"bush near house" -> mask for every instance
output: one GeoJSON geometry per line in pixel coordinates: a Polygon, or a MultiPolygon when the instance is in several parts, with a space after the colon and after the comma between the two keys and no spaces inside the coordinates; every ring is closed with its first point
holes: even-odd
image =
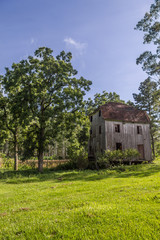
{"type": "Polygon", "coordinates": [[[119,150],[110,151],[110,150],[105,151],[105,153],[98,153],[96,157],[97,159],[98,166],[101,168],[106,168],[116,163],[121,164],[125,162],[130,162],[138,159],[139,155],[139,152],[135,149],[127,149],[123,151],[119,150]]]}

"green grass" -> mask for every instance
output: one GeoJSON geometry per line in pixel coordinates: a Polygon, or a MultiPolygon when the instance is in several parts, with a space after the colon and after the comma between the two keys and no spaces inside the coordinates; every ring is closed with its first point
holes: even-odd
{"type": "Polygon", "coordinates": [[[31,240],[50,239],[71,239],[82,240],[95,239],[99,240],[104,239],[112,239],[119,240],[124,239],[128,240],[145,239],[160,239],[160,163],[158,160],[153,164],[136,165],[134,166],[116,167],[109,170],[91,171],[62,171],[56,172],[47,170],[43,174],[39,174],[35,171],[20,171],[15,173],[11,171],[0,171],[0,239],[27,239],[31,240]]]}

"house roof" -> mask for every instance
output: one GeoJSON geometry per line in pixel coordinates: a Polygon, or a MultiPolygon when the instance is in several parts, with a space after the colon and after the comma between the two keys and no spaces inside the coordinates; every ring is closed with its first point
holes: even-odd
{"type": "Polygon", "coordinates": [[[123,103],[109,102],[99,107],[100,111],[101,109],[101,114],[104,119],[107,120],[114,120],[127,122],[140,123],[150,123],[150,120],[146,112],[141,110],[136,109],[135,107],[124,104],[123,103]]]}

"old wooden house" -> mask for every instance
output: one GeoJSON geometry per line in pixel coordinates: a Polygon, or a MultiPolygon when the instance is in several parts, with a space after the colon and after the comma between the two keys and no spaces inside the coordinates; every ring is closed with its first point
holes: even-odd
{"type": "Polygon", "coordinates": [[[123,150],[132,148],[138,150],[140,154],[139,161],[151,161],[152,157],[151,145],[150,138],[150,120],[148,116],[145,111],[138,110],[134,107],[125,104],[119,103],[111,102],[103,105],[98,108],[90,117],[91,127],[90,131],[89,150],[89,158],[95,158],[97,152],[103,152],[106,150],[119,150],[117,149],[123,150]]]}

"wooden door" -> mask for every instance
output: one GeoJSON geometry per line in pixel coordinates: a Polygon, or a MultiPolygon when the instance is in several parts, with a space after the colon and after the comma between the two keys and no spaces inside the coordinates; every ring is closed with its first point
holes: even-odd
{"type": "Polygon", "coordinates": [[[139,150],[140,155],[139,159],[144,160],[145,159],[144,156],[144,145],[142,144],[137,146],[138,148],[138,152],[139,150]]]}

